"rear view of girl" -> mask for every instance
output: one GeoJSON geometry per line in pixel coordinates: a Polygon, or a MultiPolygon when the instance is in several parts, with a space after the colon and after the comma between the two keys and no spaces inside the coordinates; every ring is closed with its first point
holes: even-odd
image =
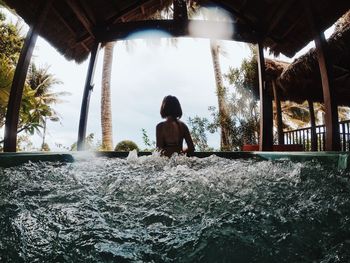
{"type": "Polygon", "coordinates": [[[188,127],[184,123],[179,120],[182,115],[182,111],[181,106],[177,98],[174,96],[169,95],[164,98],[161,107],[160,111],[161,117],[166,120],[160,123],[156,127],[156,145],[161,154],[170,157],[174,153],[184,153],[190,156],[194,151],[194,146],[188,127]],[[183,149],[183,141],[184,139],[187,145],[187,149],[183,149]]]}

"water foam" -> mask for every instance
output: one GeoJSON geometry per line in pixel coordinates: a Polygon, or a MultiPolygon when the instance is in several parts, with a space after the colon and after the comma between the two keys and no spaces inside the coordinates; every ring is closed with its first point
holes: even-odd
{"type": "Polygon", "coordinates": [[[58,261],[63,262],[225,262],[327,262],[347,262],[349,255],[350,203],[349,199],[350,183],[345,174],[340,174],[316,163],[293,163],[286,161],[229,160],[213,156],[201,159],[193,157],[189,158],[179,155],[168,158],[157,155],[137,157],[132,151],[127,159],[86,158],[71,164],[47,163],[29,163],[19,167],[0,170],[0,261],[31,262],[35,261],[50,262],[58,261]]]}

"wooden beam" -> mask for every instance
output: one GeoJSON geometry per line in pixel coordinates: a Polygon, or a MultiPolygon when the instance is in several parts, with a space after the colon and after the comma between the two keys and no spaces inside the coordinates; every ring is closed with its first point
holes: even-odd
{"type": "Polygon", "coordinates": [[[325,116],[326,138],[325,151],[340,151],[340,136],[338,120],[338,112],[337,105],[335,97],[334,80],[332,64],[330,58],[327,53],[327,43],[324,34],[319,27],[319,22],[317,14],[315,14],[312,8],[312,3],[306,0],[304,4],[312,31],[313,32],[316,50],[321,77],[322,87],[324,100],[325,110],[325,116]]]}
{"type": "Polygon", "coordinates": [[[57,8],[52,8],[53,12],[58,18],[62,23],[68,30],[73,36],[76,36],[76,33],[71,27],[68,23],[56,9],[57,8]]]}
{"type": "Polygon", "coordinates": [[[7,108],[5,124],[4,145],[4,152],[16,152],[17,140],[17,133],[20,107],[21,103],[25,80],[31,59],[32,55],[39,32],[48,13],[52,4],[53,0],[49,0],[47,1],[43,1],[39,9],[37,16],[37,21],[32,25],[30,27],[23,45],[17,65],[12,83],[8,104],[7,108]]]}
{"type": "Polygon", "coordinates": [[[244,0],[240,7],[239,6],[238,13],[244,13],[245,10],[247,5],[248,0],[244,0]]]}
{"type": "Polygon", "coordinates": [[[326,151],[340,151],[340,137],[338,119],[338,113],[337,104],[335,98],[335,93],[333,80],[333,74],[329,57],[326,58],[326,41],[323,33],[320,33],[315,39],[316,50],[321,76],[322,85],[325,108],[325,115],[326,137],[326,151]]]}
{"type": "Polygon", "coordinates": [[[302,13],[299,18],[295,20],[295,21],[282,35],[280,39],[283,39],[296,27],[305,16],[305,15],[306,14],[302,13]]]}
{"type": "Polygon", "coordinates": [[[98,54],[100,49],[100,43],[96,43],[93,48],[91,52],[90,58],[87,75],[85,85],[81,108],[79,126],[77,146],[77,150],[80,151],[85,150],[85,142],[87,122],[90,98],[93,88],[93,80],[94,72],[97,61],[98,54]]]}
{"type": "MultiPolygon", "coordinates": [[[[58,11],[54,8],[52,8],[52,10],[53,12],[62,23],[75,38],[77,34],[71,27],[58,11]]],[[[92,37],[90,34],[88,36],[84,35],[85,38],[81,40],[79,39],[76,40],[75,46],[77,45],[81,45],[86,51],[90,51],[90,50],[86,45],[84,42],[86,40],[92,37]]]]}
{"type": "Polygon", "coordinates": [[[66,0],[67,3],[71,9],[83,26],[90,34],[90,35],[94,36],[93,30],[93,26],[87,17],[84,12],[79,6],[75,0],[66,0]]]}
{"type": "MultiPolygon", "coordinates": [[[[124,39],[134,32],[153,29],[157,30],[161,30],[170,34],[169,38],[170,37],[189,36],[188,27],[189,23],[193,23],[196,27],[209,28],[213,28],[223,26],[228,27],[232,27],[235,29],[232,36],[227,36],[227,40],[232,40],[244,42],[255,43],[257,42],[258,36],[253,34],[249,35],[249,38],[241,34],[247,30],[249,30],[243,24],[239,23],[217,22],[213,21],[191,20],[180,22],[176,22],[173,20],[148,20],[146,21],[137,21],[121,23],[117,23],[108,27],[101,27],[96,29],[96,39],[100,42],[106,42],[119,40],[124,39]]],[[[197,35],[194,37],[210,38],[211,36],[210,32],[201,32],[201,35],[197,35]]]]}
{"type": "Polygon", "coordinates": [[[283,123],[282,118],[282,113],[280,97],[279,90],[278,91],[276,80],[272,80],[272,86],[274,95],[274,99],[276,110],[277,127],[278,139],[278,144],[283,146],[284,142],[283,123]]]}
{"type": "Polygon", "coordinates": [[[290,9],[294,1],[288,1],[284,0],[286,1],[282,1],[280,5],[276,8],[275,13],[276,14],[272,15],[272,19],[269,23],[269,25],[265,33],[267,35],[281,22],[285,15],[290,9]]]}
{"type": "Polygon", "coordinates": [[[137,9],[141,6],[150,1],[148,0],[140,0],[142,1],[137,1],[137,2],[131,5],[127,8],[123,10],[120,10],[117,14],[111,17],[107,20],[105,24],[108,25],[114,24],[118,22],[118,18],[119,19],[124,15],[132,11],[137,9]]]}
{"type": "Polygon", "coordinates": [[[97,21],[93,11],[91,8],[91,6],[87,4],[89,2],[85,0],[79,0],[79,2],[87,15],[88,16],[88,20],[92,22],[92,24],[96,25],[97,23],[97,21]]]}
{"type": "Polygon", "coordinates": [[[317,139],[316,126],[315,115],[313,102],[310,100],[308,100],[309,111],[310,117],[311,137],[311,151],[316,151],[318,150],[317,139]]]}
{"type": "Polygon", "coordinates": [[[258,52],[257,53],[258,70],[259,76],[259,82],[260,104],[260,128],[259,147],[259,151],[271,151],[273,143],[273,114],[272,101],[270,96],[269,96],[265,79],[265,62],[263,50],[263,46],[260,41],[257,45],[258,52]]]}
{"type": "Polygon", "coordinates": [[[145,9],[143,5],[140,6],[141,12],[144,16],[145,14],[145,9]]]}

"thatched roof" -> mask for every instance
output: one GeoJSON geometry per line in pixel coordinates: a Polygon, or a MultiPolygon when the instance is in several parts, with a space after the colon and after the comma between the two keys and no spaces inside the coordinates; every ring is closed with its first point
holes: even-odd
{"type": "MultiPolygon", "coordinates": [[[[53,3],[40,34],[68,59],[72,59],[78,62],[85,60],[91,50],[96,39],[107,32],[112,28],[126,31],[137,26],[143,26],[139,23],[125,27],[125,22],[145,19],[171,2],[170,0],[60,0],[53,3]]],[[[313,38],[308,26],[308,20],[303,3],[306,1],[296,0],[218,0],[212,1],[228,10],[234,16],[235,26],[235,31],[239,36],[238,40],[252,42],[258,37],[262,38],[265,47],[269,47],[273,53],[282,53],[291,57],[313,38]]],[[[316,15],[321,18],[318,25],[323,31],[330,26],[348,9],[350,4],[349,0],[317,0],[313,6],[316,15]]],[[[28,24],[32,24],[37,18],[38,10],[44,0],[4,0],[7,4],[17,12],[28,24]]],[[[209,1],[198,0],[199,4],[208,4],[209,1]]],[[[121,38],[126,34],[120,34],[121,38]]]]}
{"type": "MultiPolygon", "coordinates": [[[[308,99],[319,102],[323,102],[323,96],[321,83],[320,72],[315,49],[311,49],[310,51],[297,59],[282,73],[279,79],[280,86],[284,93],[288,95],[289,99],[299,102],[308,99]]],[[[333,85],[335,92],[336,100],[339,105],[345,105],[350,106],[350,10],[338,22],[335,31],[328,40],[328,55],[333,66],[334,78],[335,79],[333,85]]]]}
{"type": "Polygon", "coordinates": [[[265,65],[266,77],[268,81],[273,79],[276,80],[282,73],[290,64],[290,63],[284,61],[273,59],[265,59],[265,65]]]}

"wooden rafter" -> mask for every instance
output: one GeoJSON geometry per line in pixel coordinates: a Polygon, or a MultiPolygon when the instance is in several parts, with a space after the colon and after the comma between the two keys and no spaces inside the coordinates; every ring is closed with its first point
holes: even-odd
{"type": "Polygon", "coordinates": [[[66,0],[67,3],[78,19],[82,24],[85,29],[93,36],[94,36],[93,30],[93,26],[81,8],[77,3],[76,1],[72,0],[66,0]]]}
{"type": "Polygon", "coordinates": [[[240,13],[244,13],[245,8],[246,10],[248,0],[244,0],[241,6],[239,7],[238,12],[240,13]]]}
{"type": "Polygon", "coordinates": [[[139,1],[134,4],[123,10],[121,10],[116,14],[107,20],[106,24],[108,25],[117,23],[120,18],[125,14],[139,8],[140,4],[141,6],[143,5],[149,1],[150,0],[141,0],[143,1],[139,1]]]}
{"type": "Polygon", "coordinates": [[[91,21],[95,26],[97,23],[97,21],[95,16],[93,10],[90,9],[92,8],[88,5],[86,0],[80,0],[79,2],[87,15],[88,15],[89,20],[91,20],[91,21]]]}
{"type": "MultiPolygon", "coordinates": [[[[76,33],[67,22],[59,13],[53,6],[52,9],[54,13],[59,19],[62,23],[75,38],[76,34],[76,33]]],[[[86,40],[86,36],[84,40],[80,40],[78,39],[75,45],[80,45],[87,51],[89,51],[89,48],[85,45],[84,41],[86,40]]],[[[89,38],[91,37],[89,34],[89,38]]]]}
{"type": "Polygon", "coordinates": [[[141,12],[144,16],[145,14],[145,10],[144,5],[142,5],[140,6],[141,12]]]}
{"type": "Polygon", "coordinates": [[[280,39],[284,39],[300,22],[305,16],[305,14],[303,13],[301,14],[300,14],[299,18],[296,20],[295,21],[282,35],[280,38],[280,39]]]}
{"type": "Polygon", "coordinates": [[[282,20],[282,19],[289,10],[292,5],[295,2],[292,0],[290,1],[282,1],[281,3],[276,9],[273,16],[271,17],[273,18],[268,24],[269,26],[266,31],[266,35],[268,35],[282,20]]]}

